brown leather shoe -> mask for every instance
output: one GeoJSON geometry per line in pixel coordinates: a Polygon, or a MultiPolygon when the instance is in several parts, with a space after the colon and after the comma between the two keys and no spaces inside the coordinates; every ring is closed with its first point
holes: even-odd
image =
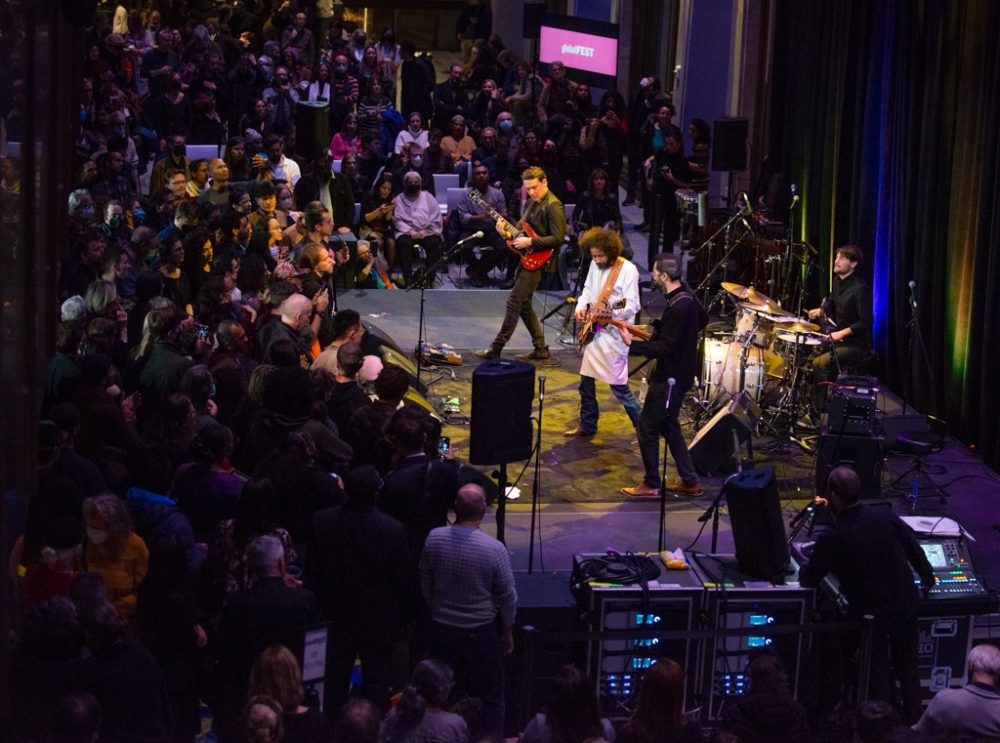
{"type": "Polygon", "coordinates": [[[474,352],[477,357],[487,360],[497,358],[500,356],[500,351],[499,351],[492,347],[486,347],[488,348],[481,349],[474,352]]]}
{"type": "Polygon", "coordinates": [[[543,347],[539,347],[534,349],[529,353],[516,356],[518,359],[532,361],[544,361],[550,359],[550,354],[547,346],[543,347]]]}
{"type": "Polygon", "coordinates": [[[667,492],[682,494],[694,497],[697,497],[703,494],[703,488],[700,483],[688,484],[678,479],[667,482],[667,492]]]}
{"type": "Polygon", "coordinates": [[[631,499],[641,500],[642,499],[655,499],[660,497],[660,489],[646,485],[645,483],[641,483],[633,487],[624,487],[620,489],[621,493],[627,496],[631,499]]]}
{"type": "Polygon", "coordinates": [[[594,436],[597,432],[588,432],[584,431],[579,427],[574,427],[565,431],[563,435],[566,437],[573,437],[590,438],[594,436]]]}

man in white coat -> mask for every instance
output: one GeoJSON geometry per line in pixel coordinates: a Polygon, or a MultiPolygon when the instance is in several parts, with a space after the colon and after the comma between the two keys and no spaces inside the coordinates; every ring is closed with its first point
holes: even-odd
{"type": "MultiPolygon", "coordinates": [[[[592,259],[584,287],[577,301],[577,322],[586,322],[589,312],[604,311],[611,319],[631,324],[640,307],[639,274],[636,267],[622,256],[622,241],[617,231],[596,227],[583,232],[579,241],[581,248],[589,251],[592,259]]],[[[593,338],[585,345],[580,372],[580,410],[579,425],[564,432],[566,437],[590,437],[596,434],[599,414],[595,380],[608,383],[616,398],[621,402],[633,425],[637,424],[642,407],[628,385],[628,347],[622,339],[617,326],[611,323],[597,321],[593,326],[593,338]]]]}

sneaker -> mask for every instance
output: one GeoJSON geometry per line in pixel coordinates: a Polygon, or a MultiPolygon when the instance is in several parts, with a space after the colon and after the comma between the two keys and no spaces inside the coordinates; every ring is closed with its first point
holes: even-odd
{"type": "Polygon", "coordinates": [[[620,493],[625,494],[628,498],[636,500],[643,500],[656,499],[660,497],[660,489],[658,488],[649,486],[644,483],[638,485],[633,487],[624,487],[620,489],[620,493]]]}
{"type": "Polygon", "coordinates": [[[487,360],[497,358],[500,356],[500,352],[491,346],[474,352],[477,357],[487,360]]]}
{"type": "Polygon", "coordinates": [[[536,348],[528,354],[523,354],[516,357],[519,359],[541,361],[550,359],[550,354],[547,347],[543,347],[539,348],[536,348]]]}
{"type": "Polygon", "coordinates": [[[693,497],[697,497],[703,494],[703,488],[700,483],[688,484],[679,479],[667,482],[667,491],[674,493],[688,495],[693,497]]]}

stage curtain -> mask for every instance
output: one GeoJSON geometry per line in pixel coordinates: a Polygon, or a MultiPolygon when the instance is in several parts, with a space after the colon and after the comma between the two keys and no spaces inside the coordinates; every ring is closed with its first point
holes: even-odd
{"type": "Polygon", "coordinates": [[[1000,190],[997,186],[1000,153],[1000,4],[989,0],[954,2],[879,0],[828,2],[777,0],[770,93],[770,151],[802,195],[796,232],[819,250],[816,297],[826,296],[833,250],[839,244],[856,243],[867,256],[861,272],[872,282],[875,299],[875,342],[886,382],[920,410],[947,420],[949,432],[976,448],[989,464],[1000,466],[1000,250],[1000,190]],[[916,316],[926,355],[911,324],[910,281],[916,281],[916,316]]]}

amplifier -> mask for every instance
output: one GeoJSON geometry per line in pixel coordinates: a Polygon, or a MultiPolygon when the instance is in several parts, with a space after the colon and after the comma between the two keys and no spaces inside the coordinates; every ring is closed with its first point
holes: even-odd
{"type": "Polygon", "coordinates": [[[834,389],[829,405],[827,431],[839,435],[874,435],[876,424],[876,401],[877,389],[838,387],[834,389]]]}

